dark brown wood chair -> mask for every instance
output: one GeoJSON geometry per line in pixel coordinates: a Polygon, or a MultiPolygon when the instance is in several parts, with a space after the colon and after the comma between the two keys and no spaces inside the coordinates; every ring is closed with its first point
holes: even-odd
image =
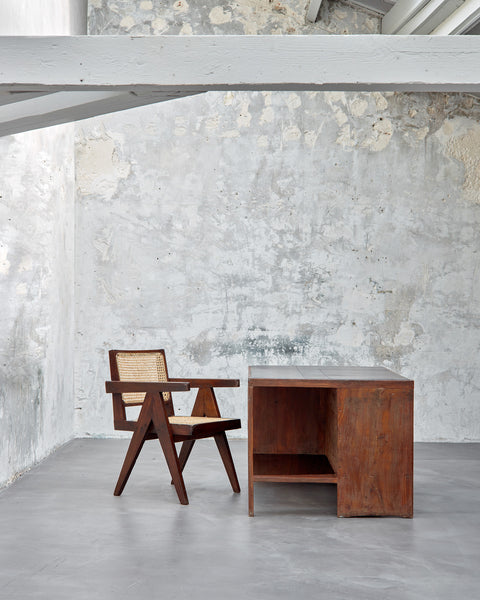
{"type": "Polygon", "coordinates": [[[162,447],[172,479],[181,504],[189,504],[182,473],[195,441],[202,438],[213,437],[217,446],[234,492],[239,493],[240,489],[225,431],[241,428],[240,419],[221,418],[214,392],[215,387],[239,387],[239,380],[227,379],[169,378],[164,350],[149,350],[133,351],[111,350],[109,354],[112,381],[106,382],[106,391],[113,395],[114,428],[118,430],[133,431],[132,438],[114,492],[116,496],[121,495],[145,441],[149,439],[158,439],[162,447]],[[175,416],[171,392],[187,391],[191,388],[199,388],[191,416],[175,416]],[[137,420],[127,420],[126,407],[141,405],[140,413],[137,420]],[[180,454],[176,453],[175,442],[183,442],[180,454]]]}

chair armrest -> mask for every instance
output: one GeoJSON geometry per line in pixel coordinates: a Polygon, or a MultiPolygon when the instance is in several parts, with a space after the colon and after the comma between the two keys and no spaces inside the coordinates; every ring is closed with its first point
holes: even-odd
{"type": "Polygon", "coordinates": [[[178,383],[172,382],[138,382],[116,381],[105,381],[106,392],[111,393],[152,392],[164,392],[185,391],[189,391],[190,387],[187,379],[185,382],[178,383]]]}
{"type": "Polygon", "coordinates": [[[224,379],[190,378],[172,378],[168,377],[170,382],[188,382],[191,388],[218,387],[239,387],[241,382],[237,379],[224,379]]]}

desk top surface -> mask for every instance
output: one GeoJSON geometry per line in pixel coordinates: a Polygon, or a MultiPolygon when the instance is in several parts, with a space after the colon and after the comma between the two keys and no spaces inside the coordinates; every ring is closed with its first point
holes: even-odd
{"type": "Polygon", "coordinates": [[[356,385],[375,384],[379,383],[386,384],[413,383],[412,381],[383,367],[335,366],[278,366],[263,365],[249,367],[249,385],[305,386],[309,385],[323,387],[333,386],[338,387],[356,385]]]}

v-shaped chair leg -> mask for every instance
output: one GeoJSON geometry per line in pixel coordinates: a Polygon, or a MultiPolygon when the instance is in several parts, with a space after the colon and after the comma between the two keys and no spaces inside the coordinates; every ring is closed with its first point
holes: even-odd
{"type": "MultiPolygon", "coordinates": [[[[224,432],[214,436],[215,441],[231,484],[233,490],[236,494],[240,492],[240,488],[235,468],[226,435],[224,432]]],[[[221,417],[220,412],[213,388],[206,388],[202,390],[202,394],[200,398],[200,390],[197,397],[198,405],[198,410],[202,410],[204,415],[212,417],[221,417]]]]}
{"type": "Polygon", "coordinates": [[[121,495],[131,473],[145,441],[147,432],[152,422],[151,408],[149,404],[146,402],[143,406],[137,421],[137,427],[132,436],[119,477],[114,491],[114,495],[117,496],[121,495]]]}
{"type": "Polygon", "coordinates": [[[240,488],[235,468],[226,435],[224,432],[214,436],[215,441],[221,457],[228,476],[233,490],[236,494],[240,492],[240,488]]]}
{"type": "Polygon", "coordinates": [[[181,471],[184,471],[183,470],[192,450],[195,440],[188,440],[183,442],[180,452],[179,457],[179,462],[181,471]]]}
{"type": "Polygon", "coordinates": [[[168,424],[168,417],[165,410],[163,399],[158,394],[158,401],[152,404],[153,420],[154,426],[166,460],[179,500],[182,505],[188,505],[188,499],[179,461],[170,427],[168,424]]]}
{"type": "MultiPolygon", "coordinates": [[[[182,444],[179,456],[180,469],[183,472],[187,461],[189,457],[195,442],[195,440],[185,440],[182,444]]],[[[200,388],[197,393],[196,399],[190,416],[196,416],[201,417],[205,416],[204,402],[205,390],[200,388]]],[[[173,484],[173,480],[170,482],[173,484]]]]}

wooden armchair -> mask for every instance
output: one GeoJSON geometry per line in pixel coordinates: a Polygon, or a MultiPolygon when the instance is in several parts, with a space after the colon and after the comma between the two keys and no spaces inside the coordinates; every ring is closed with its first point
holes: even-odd
{"type": "Polygon", "coordinates": [[[195,441],[202,438],[210,437],[214,438],[234,492],[239,493],[240,489],[225,431],[240,428],[241,424],[239,419],[221,418],[213,387],[239,387],[239,379],[187,379],[169,378],[164,350],[121,351],[112,349],[109,354],[112,381],[106,382],[106,391],[113,396],[114,427],[118,430],[132,431],[133,435],[113,495],[121,495],[146,439],[158,439],[162,447],[172,479],[181,504],[189,504],[182,473],[195,441]],[[191,388],[199,388],[191,416],[175,416],[171,392],[187,391],[191,388]],[[127,420],[125,407],[141,405],[140,413],[137,420],[127,420]],[[176,453],[175,442],[183,442],[180,454],[176,453]]]}

